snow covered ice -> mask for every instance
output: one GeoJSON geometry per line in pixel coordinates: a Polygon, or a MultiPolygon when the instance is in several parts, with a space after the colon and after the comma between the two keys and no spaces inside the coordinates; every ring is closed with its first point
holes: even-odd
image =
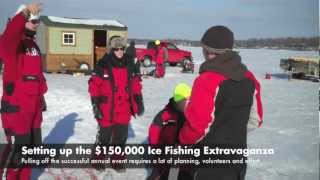
{"type": "MultiPolygon", "coordinates": [[[[249,163],[246,180],[315,180],[319,178],[319,130],[318,93],[319,83],[300,80],[294,80],[288,81],[283,72],[279,67],[280,58],[285,58],[291,56],[317,56],[316,52],[259,49],[240,49],[240,54],[244,62],[260,81],[262,86],[262,94],[264,109],[264,122],[263,127],[248,134],[248,144],[250,148],[274,148],[275,154],[271,156],[253,157],[261,161],[249,163]],[[273,74],[272,80],[265,80],[264,76],[266,72],[273,74]]],[[[75,77],[70,75],[54,74],[46,74],[49,90],[45,97],[49,109],[44,113],[43,130],[43,138],[45,143],[94,143],[98,124],[93,117],[88,90],[88,76],[75,77]]],[[[182,81],[191,85],[197,74],[180,74],[181,67],[167,67],[165,78],[161,79],[147,78],[143,79],[143,92],[145,104],[145,115],[131,120],[128,143],[147,143],[148,128],[157,112],[162,109],[172,94],[174,86],[182,81]]],[[[140,180],[145,178],[149,172],[145,169],[127,169],[126,173],[119,174],[109,168],[104,172],[100,172],[90,169],[47,169],[43,171],[33,169],[33,179],[96,179],[127,179],[140,180]]],[[[201,47],[183,47],[181,48],[192,51],[197,70],[203,60],[201,47]]],[[[4,136],[2,131],[2,141],[4,141],[4,136]]]]}

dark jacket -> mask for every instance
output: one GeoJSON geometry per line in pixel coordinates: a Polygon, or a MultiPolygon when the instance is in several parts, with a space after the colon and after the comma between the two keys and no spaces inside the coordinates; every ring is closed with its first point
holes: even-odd
{"type": "Polygon", "coordinates": [[[131,58],[133,59],[136,58],[136,51],[135,44],[132,40],[129,46],[126,50],[126,54],[131,58]]]}
{"type": "Polygon", "coordinates": [[[186,122],[182,128],[179,137],[181,144],[188,144],[205,143],[214,144],[226,144],[230,145],[235,144],[246,147],[247,141],[247,125],[250,115],[255,113],[259,120],[259,127],[262,123],[262,106],[260,92],[260,85],[254,76],[241,62],[240,56],[235,52],[228,52],[218,56],[214,59],[205,61],[200,68],[200,73],[193,85],[191,98],[186,108],[185,114],[186,118],[186,122]]]}

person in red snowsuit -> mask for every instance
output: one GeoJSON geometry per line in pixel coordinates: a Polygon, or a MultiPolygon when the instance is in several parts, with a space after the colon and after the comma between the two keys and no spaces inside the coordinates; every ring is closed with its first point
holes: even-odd
{"type": "Polygon", "coordinates": [[[161,47],[160,42],[158,39],[155,43],[156,45],[156,51],[155,62],[156,60],[155,77],[158,78],[163,78],[165,74],[165,63],[167,56],[168,52],[166,51],[168,50],[164,48],[166,47],[161,47]]]}
{"type": "MultiPolygon", "coordinates": [[[[232,50],[234,39],[232,31],[223,26],[215,26],[208,29],[201,39],[203,50],[203,54],[206,60],[200,67],[199,75],[194,81],[190,100],[186,107],[185,114],[186,120],[179,134],[179,140],[181,144],[213,145],[228,145],[235,146],[239,148],[247,148],[247,142],[248,122],[254,120],[258,122],[255,123],[259,128],[262,123],[263,112],[260,92],[261,88],[259,83],[251,72],[241,62],[241,58],[238,53],[232,50]]],[[[244,180],[246,172],[246,164],[237,168],[201,168],[197,169],[196,180],[220,179],[229,180],[244,180]]]]}
{"type": "Polygon", "coordinates": [[[138,115],[140,116],[144,113],[144,109],[142,91],[141,78],[140,74],[136,74],[135,67],[130,58],[124,54],[124,48],[126,44],[125,39],[120,37],[112,38],[111,45],[112,48],[109,54],[105,55],[97,64],[95,71],[89,80],[89,91],[91,98],[93,108],[94,116],[99,125],[99,130],[96,143],[101,144],[109,144],[124,145],[128,137],[128,125],[132,116],[138,115]]]}
{"type": "MultiPolygon", "coordinates": [[[[158,146],[165,145],[173,145],[178,144],[178,136],[180,129],[185,121],[184,111],[185,105],[190,96],[191,92],[191,88],[187,85],[183,83],[181,83],[176,86],[174,96],[170,98],[168,103],[154,118],[152,123],[149,128],[149,144],[158,146]]],[[[151,175],[146,180],[154,180],[158,178],[162,180],[166,180],[168,179],[170,167],[155,167],[152,171],[151,175]]],[[[178,176],[178,180],[186,180],[190,179],[190,174],[184,170],[180,170],[178,176]]]]}
{"type": "MultiPolygon", "coordinates": [[[[42,69],[42,62],[40,50],[35,41],[35,36],[37,28],[39,25],[39,16],[34,16],[39,14],[40,8],[40,4],[34,3],[26,6],[24,5],[20,7],[16,15],[9,21],[0,41],[0,53],[4,62],[3,83],[3,93],[1,101],[1,115],[2,125],[5,131],[9,143],[14,143],[12,154],[16,154],[14,148],[20,144],[38,144],[42,143],[41,131],[42,117],[42,111],[45,105],[43,97],[47,90],[47,87],[44,75],[42,69]],[[11,141],[11,137],[14,137],[14,141],[11,141]]],[[[27,168],[13,169],[8,169],[7,179],[30,179],[31,169],[27,168]]],[[[11,155],[11,164],[13,159],[17,158],[11,155]]]]}

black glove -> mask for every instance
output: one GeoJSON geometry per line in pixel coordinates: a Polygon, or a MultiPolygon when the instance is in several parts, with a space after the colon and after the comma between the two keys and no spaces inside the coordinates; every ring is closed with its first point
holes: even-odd
{"type": "Polygon", "coordinates": [[[3,113],[16,113],[20,111],[20,110],[19,106],[16,106],[11,104],[7,101],[3,100],[1,100],[1,107],[0,112],[3,113]]]}
{"type": "Polygon", "coordinates": [[[41,99],[42,112],[46,111],[47,110],[47,106],[44,96],[42,96],[41,99]]]}
{"type": "Polygon", "coordinates": [[[12,95],[14,91],[14,87],[15,87],[13,82],[8,82],[10,83],[6,83],[5,86],[5,93],[10,96],[12,95]]]}
{"type": "Polygon", "coordinates": [[[140,116],[142,116],[144,113],[144,106],[143,99],[142,95],[135,95],[134,97],[138,106],[138,111],[137,115],[140,116]]]}
{"type": "Polygon", "coordinates": [[[99,107],[99,106],[101,102],[100,98],[96,97],[92,97],[91,100],[93,109],[94,117],[98,120],[102,119],[103,118],[103,114],[100,108],[99,107]]]}

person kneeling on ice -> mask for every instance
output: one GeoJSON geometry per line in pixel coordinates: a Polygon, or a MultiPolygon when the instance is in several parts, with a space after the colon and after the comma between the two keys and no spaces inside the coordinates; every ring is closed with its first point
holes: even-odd
{"type": "MultiPolygon", "coordinates": [[[[149,143],[152,145],[171,145],[178,144],[178,138],[179,130],[185,120],[184,113],[184,109],[185,105],[191,94],[191,89],[188,85],[184,83],[179,83],[175,88],[173,97],[169,99],[169,103],[155,116],[152,123],[149,128],[149,143]]],[[[168,179],[169,173],[170,168],[162,167],[155,167],[152,172],[148,179],[149,180],[164,180],[168,179]]],[[[187,172],[183,171],[179,171],[179,179],[187,180],[187,172]]]]}
{"type": "Polygon", "coordinates": [[[22,144],[27,145],[42,144],[41,128],[42,120],[42,112],[46,109],[44,99],[44,95],[47,90],[47,84],[43,73],[41,53],[39,48],[35,41],[36,33],[40,23],[39,16],[41,9],[41,4],[37,3],[33,3],[28,5],[21,5],[18,9],[15,16],[9,20],[0,41],[0,54],[4,62],[3,83],[3,93],[1,101],[1,114],[2,126],[7,137],[8,144],[14,143],[10,155],[3,153],[1,165],[5,161],[10,161],[7,171],[6,179],[14,179],[24,180],[31,179],[31,168],[27,167],[19,168],[14,167],[19,164],[19,155],[20,148],[17,147],[22,144]]]}
{"type": "MultiPolygon", "coordinates": [[[[98,123],[99,127],[96,143],[107,145],[111,144],[116,145],[125,145],[128,135],[128,125],[131,119],[131,117],[136,115],[141,116],[144,112],[144,108],[142,92],[141,78],[139,74],[134,73],[132,66],[131,68],[130,58],[124,54],[124,49],[126,45],[126,40],[121,37],[116,37],[111,40],[111,49],[110,53],[106,55],[99,61],[93,74],[89,80],[89,91],[91,98],[94,116],[98,123]]],[[[124,170],[124,168],[119,166],[112,166],[118,170],[124,170]]],[[[111,157],[114,158],[124,158],[122,157],[111,157]]]]}

